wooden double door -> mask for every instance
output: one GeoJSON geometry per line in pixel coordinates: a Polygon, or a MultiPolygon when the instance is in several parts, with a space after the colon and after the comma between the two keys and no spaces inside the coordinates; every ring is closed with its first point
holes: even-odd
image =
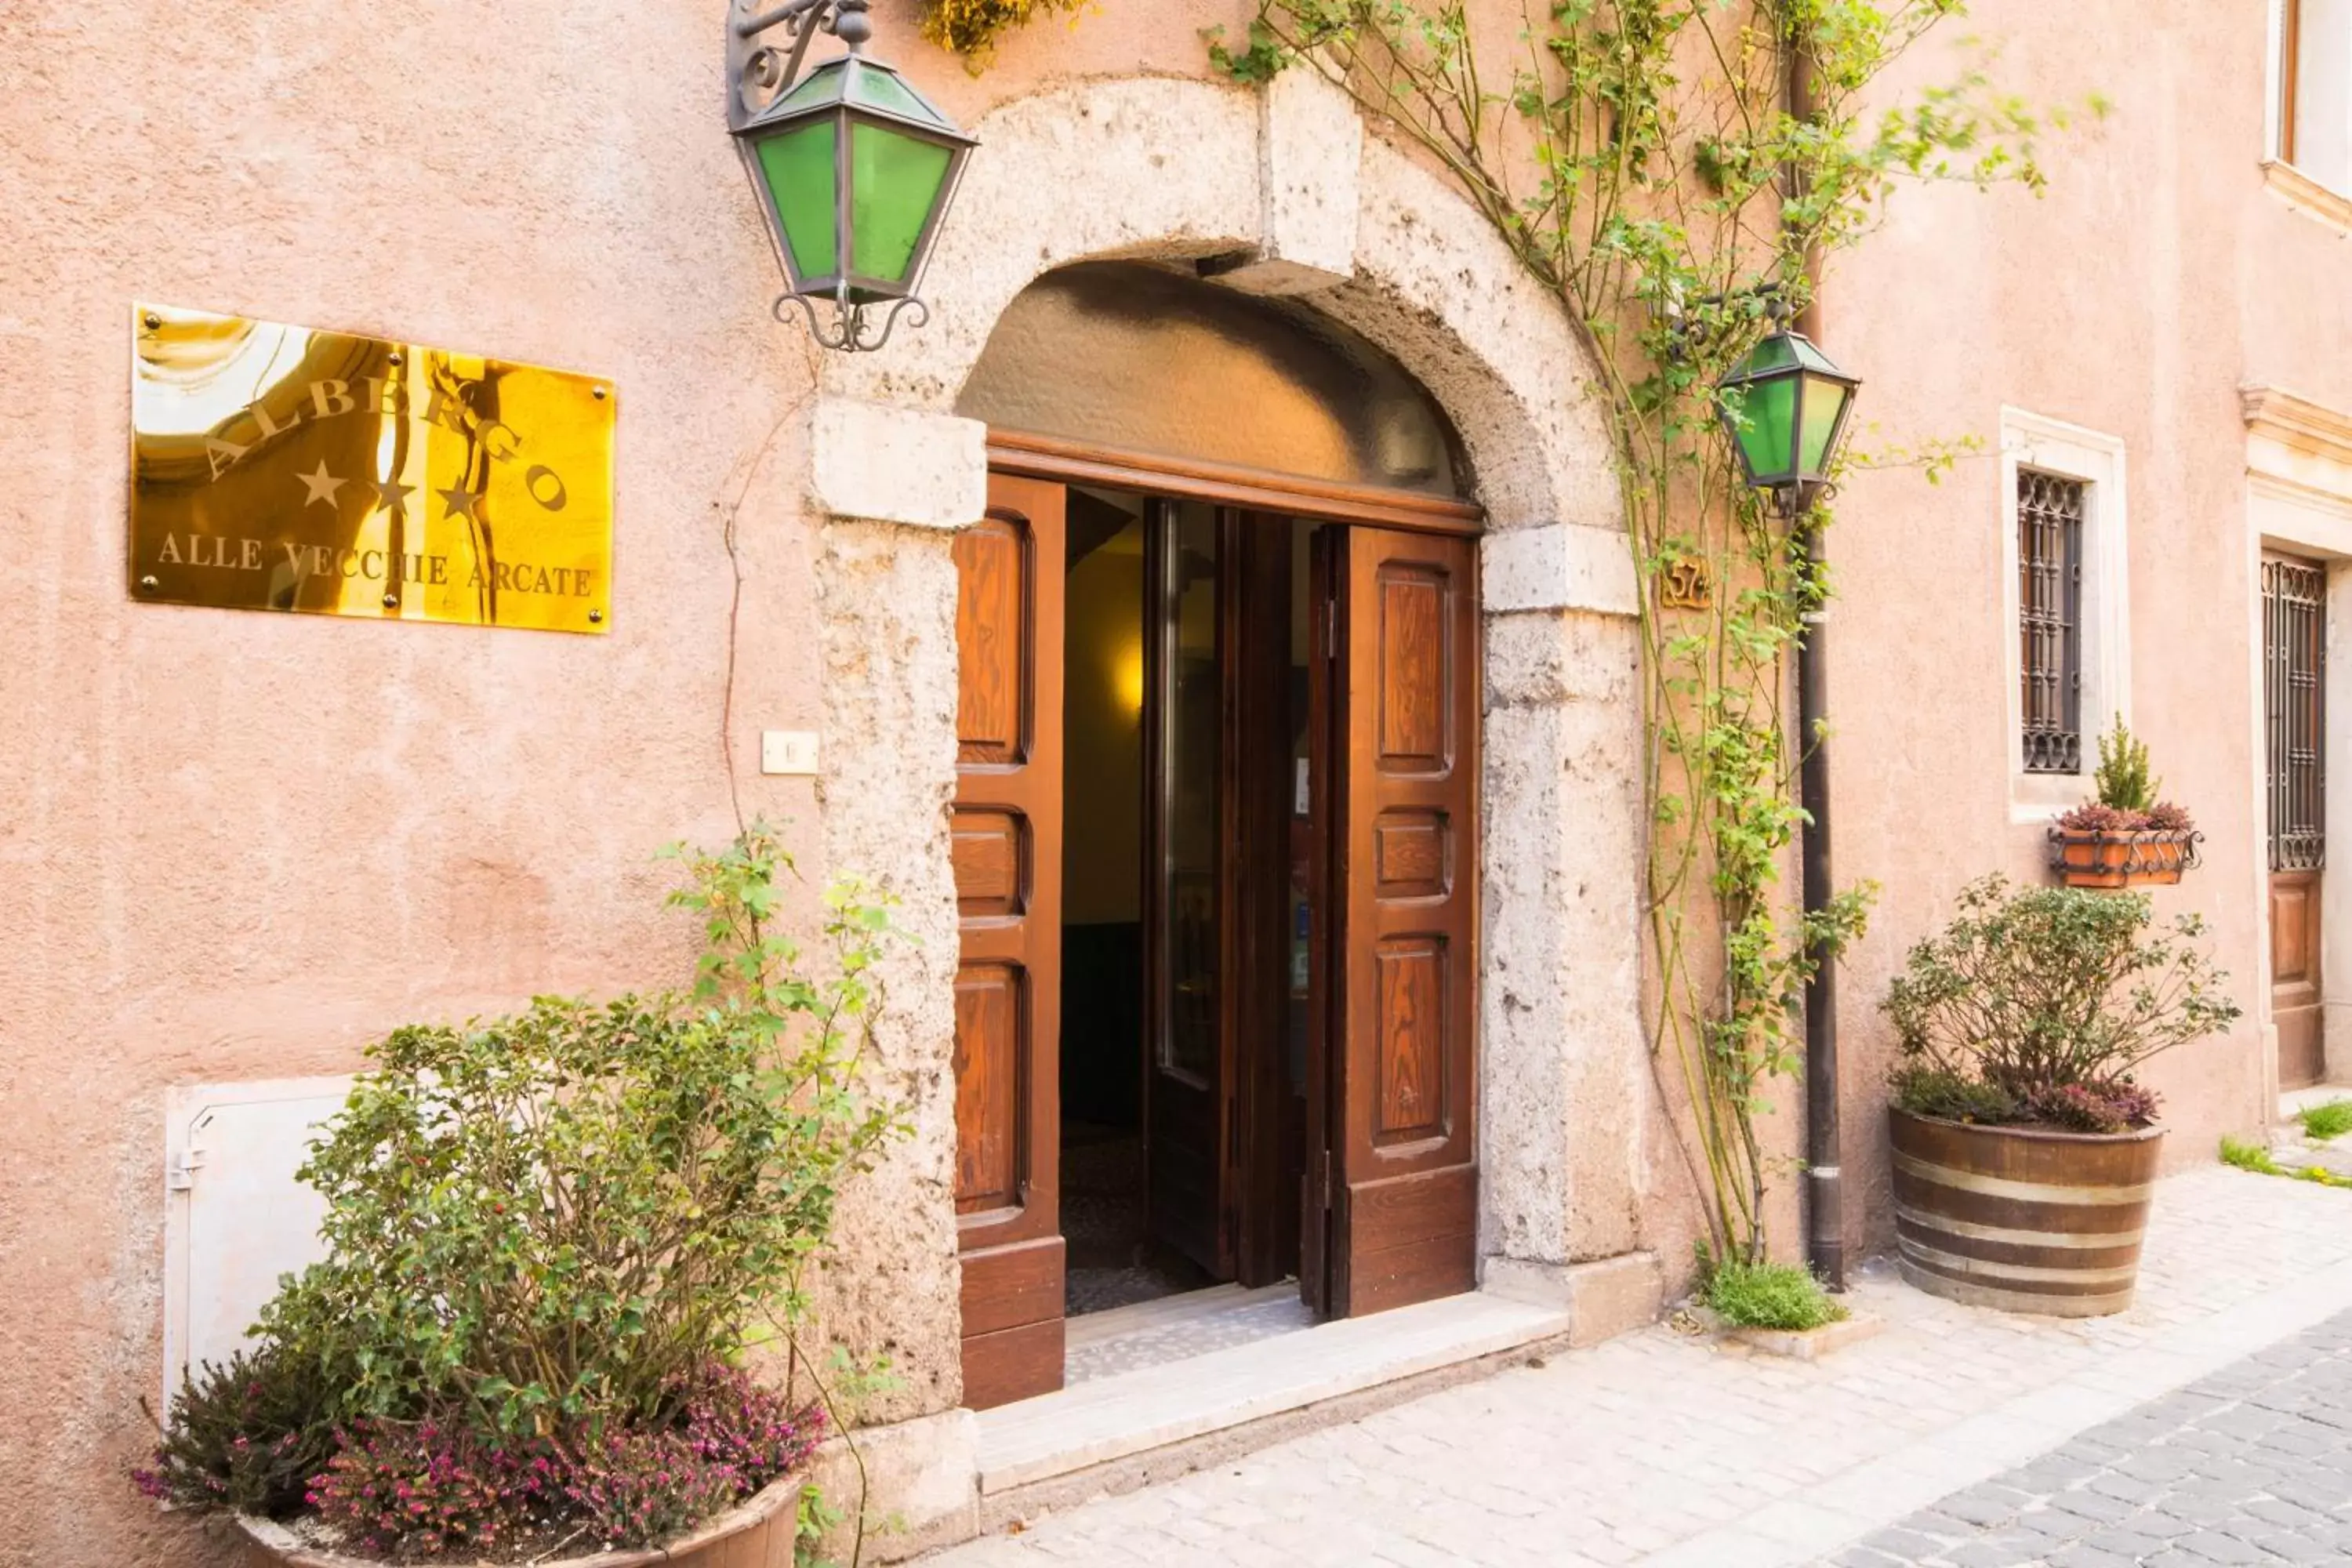
{"type": "MultiPolygon", "coordinates": [[[[1207,721],[1171,709],[1178,634],[1160,610],[1184,590],[1171,501],[1147,580],[1145,734],[1146,1165],[1152,1234],[1214,1277],[1260,1284],[1297,1273],[1302,1295],[1324,1317],[1356,1315],[1468,1289],[1475,1284],[1478,633],[1475,542],[1457,515],[1423,528],[1351,519],[1345,500],[1319,499],[1306,563],[1307,623],[1295,624],[1297,517],[1195,494],[1185,512],[1216,546],[1215,686],[1207,721]],[[1205,845],[1174,797],[1172,773],[1206,724],[1215,731],[1216,806],[1205,845]],[[1300,932],[1293,846],[1306,837],[1305,998],[1294,1003],[1300,932]],[[1306,754],[1298,752],[1294,654],[1307,647],[1306,754]],[[1294,1007],[1306,1018],[1304,1059],[1289,1065],[1294,1007]]],[[[955,1048],[965,1402],[981,1408],[1060,1387],[1064,1343],[1064,1257],[1058,1181],[1062,828],[1068,814],[1103,804],[1063,799],[1063,640],[1070,510],[1066,482],[1054,475],[994,473],[986,519],[958,537],[959,753],[952,842],[961,927],[955,1048]]]]}

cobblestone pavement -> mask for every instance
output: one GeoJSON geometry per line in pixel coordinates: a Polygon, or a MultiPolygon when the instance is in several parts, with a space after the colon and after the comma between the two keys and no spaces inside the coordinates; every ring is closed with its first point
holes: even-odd
{"type": "MultiPolygon", "coordinates": [[[[2223,1509],[2269,1509],[2242,1448],[2172,1475],[2157,1472],[2211,1443],[2321,1444],[2242,1391],[2306,1347],[2294,1338],[2326,1322],[2337,1337],[2316,1378],[2343,1376],[2342,1314],[2352,1309],[2352,1193],[2209,1167],[2165,1182],[2155,1211],[2137,1304],[2114,1318],[2070,1322],[1970,1310],[1926,1297],[1875,1269],[1858,1281],[1853,1304],[1888,1321],[1885,1331],[1813,1364],[1784,1361],[1657,1327],[1442,1392],[1166,1483],[1096,1500],[931,1557],[929,1568],[1033,1568],[1041,1563],[1293,1568],[1309,1564],[1503,1568],[1775,1568],[1835,1563],[1867,1537],[2021,1467],[2079,1508],[2101,1508],[2091,1465],[2061,1478],[2031,1463],[2109,1423],[2173,1451],[2144,1475],[2109,1438],[2088,1438],[2117,1468],[2104,1485],[2164,1485],[2198,1526],[2163,1551],[2242,1539],[2211,1525],[2223,1509]],[[2239,1391],[2223,1406],[2201,1389],[2173,1405],[2177,1392],[2216,1376],[2239,1391]]],[[[1986,1539],[1958,1541],[1945,1559],[1954,1565],[2025,1562],[1986,1539]]],[[[2312,1512],[2317,1494],[2287,1479],[2271,1501],[2312,1512]]],[[[2308,1561],[2352,1562],[2351,1547],[2308,1561]]]]}
{"type": "Polygon", "coordinates": [[[1835,1558],[1835,1568],[2207,1568],[2212,1564],[2352,1563],[2352,1311],[2074,1438],[2031,1463],[1942,1500],[1835,1558]]]}

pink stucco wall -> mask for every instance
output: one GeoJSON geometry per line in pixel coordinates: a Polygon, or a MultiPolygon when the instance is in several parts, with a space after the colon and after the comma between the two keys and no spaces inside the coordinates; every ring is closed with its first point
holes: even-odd
{"type": "Polygon", "coordinates": [[[768,320],[772,268],[718,115],[718,6],[506,7],[447,0],[394,7],[38,4],[0,15],[0,200],[7,213],[0,252],[0,532],[18,563],[0,582],[0,1137],[8,1175],[0,1196],[0,1560],[59,1567],[195,1561],[194,1536],[131,1496],[124,1479],[160,1371],[164,1086],[342,1070],[389,1025],[506,1007],[542,990],[608,989],[676,975],[686,932],[660,910],[659,845],[731,831],[720,723],[732,575],[720,523],[736,508],[746,582],[734,700],[736,765],[747,811],[808,818],[808,784],[758,776],[759,727],[814,728],[814,665],[793,445],[777,431],[809,384],[804,334],[768,320]],[[130,304],[137,298],[382,334],[599,373],[620,394],[615,615],[607,638],[134,605],[123,591],[130,304]]]}
{"type": "MultiPolygon", "coordinates": [[[[1987,869],[2040,880],[2042,826],[2009,821],[2006,649],[2015,632],[2003,616],[1999,411],[2005,404],[2119,437],[2127,449],[2132,714],[2170,795],[2190,807],[2206,834],[2204,867],[2157,896],[2158,912],[2201,911],[2246,1017],[2235,1031],[2159,1059],[2147,1075],[2165,1096],[2172,1164],[2212,1159],[2218,1137],[2266,1124],[2259,984],[2263,849],[2247,511],[2242,383],[2281,384],[2337,407],[2352,406],[2352,285],[2344,239],[2264,189],[2266,43],[2262,5],[1992,3],[1975,6],[1968,30],[2000,47],[1990,68],[2001,84],[2040,105],[2110,99],[2107,118],[2043,137],[2048,194],[1951,185],[1898,189],[1883,229],[1835,264],[1827,288],[1827,334],[1841,360],[1865,376],[1864,447],[1975,436],[1985,444],[1937,487],[1900,470],[1857,476],[1842,500],[1832,554],[1840,583],[1832,666],[1837,870],[1884,885],[1872,934],[1849,957],[1845,987],[1847,1170],[1859,1178],[1851,1226],[1869,1244],[1885,1245],[1891,1222],[1878,1089],[1892,1047],[1875,1006],[1907,946],[1946,917],[1957,887],[1987,869]]],[[[1974,58],[1953,42],[1904,64],[1907,84],[1949,80],[1974,58]]]]}
{"type": "MultiPolygon", "coordinates": [[[[768,319],[773,268],[719,120],[719,3],[544,8],[430,0],[378,7],[194,0],[163,18],[129,0],[26,0],[0,11],[0,1558],[49,1565],[196,1563],[206,1551],[122,1483],[160,1368],[163,1096],[170,1084],[341,1071],[389,1025],[509,1006],[536,991],[609,988],[675,973],[686,934],[659,910],[658,845],[730,831],[730,765],[746,813],[810,819],[809,785],[758,774],[758,730],[815,727],[818,706],[797,426],[813,352],[800,330],[768,319]],[[604,639],[132,605],[122,589],[129,301],[142,298],[535,360],[609,376],[620,394],[615,615],[604,639]],[[744,579],[730,700],[730,515],[744,579]]],[[[1832,276],[1828,334],[1889,438],[1993,434],[2002,402],[2118,434],[2130,452],[2135,714],[2170,785],[2207,827],[2207,865],[2162,904],[2204,910],[2252,1014],[2258,922],[2240,382],[2261,379],[2352,407],[2352,306],[2342,240],[2262,189],[2263,45],[2258,5],[1984,2],[1972,30],[2009,41],[1998,71],[2032,97],[2115,100],[2103,126],[2050,142],[2051,194],[1905,189],[1882,232],[1832,276]]],[[[2007,822],[1998,464],[1982,457],[1933,489],[1903,473],[1862,476],[1843,506],[1834,683],[1838,870],[1886,889],[1845,987],[1854,1231],[1879,1239],[1886,1208],[1875,1089],[1886,1046],[1873,1006],[1900,953],[1980,869],[2035,874],[2039,830],[2007,822]]],[[[880,46],[964,121],[1050,78],[1202,70],[1200,27],[1245,20],[1245,0],[1116,0],[1013,37],[978,79],[912,38],[911,0],[884,0],[880,46]]],[[[2253,1021],[2161,1066],[2181,1162],[2257,1120],[2263,1075],[2253,1021]]],[[[1906,69],[1934,80],[1952,57],[1928,50],[1906,69]]]]}

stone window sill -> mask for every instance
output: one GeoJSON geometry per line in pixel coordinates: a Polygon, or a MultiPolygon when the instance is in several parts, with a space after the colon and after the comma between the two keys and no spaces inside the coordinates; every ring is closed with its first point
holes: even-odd
{"type": "Polygon", "coordinates": [[[2352,236],[2352,198],[2315,181],[2286,162],[2273,159],[2262,164],[2266,187],[2288,205],[2342,235],[2352,236]]]}

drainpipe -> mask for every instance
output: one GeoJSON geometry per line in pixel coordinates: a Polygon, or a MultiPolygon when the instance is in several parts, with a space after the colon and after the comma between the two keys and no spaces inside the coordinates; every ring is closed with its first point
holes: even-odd
{"type": "MultiPolygon", "coordinates": [[[[1843,1217],[1835,955],[1823,952],[1805,991],[1806,1204],[1808,1265],[1829,1290],[1842,1293],[1846,1288],[1843,1217]]],[[[1797,715],[1801,747],[1800,804],[1808,819],[1801,833],[1802,906],[1808,914],[1826,909],[1834,894],[1832,878],[1829,749],[1823,728],[1826,718],[1826,608],[1807,613],[1796,647],[1797,715]]],[[[1811,51],[1801,38],[1790,51],[1788,94],[1791,115],[1801,121],[1815,117],[1811,51]]],[[[1822,341],[1818,252],[1806,254],[1803,272],[1813,287],[1795,321],[1796,329],[1816,342],[1822,341]]],[[[1822,557],[1820,528],[1798,521],[1807,565],[1817,569],[1822,557]]]]}

